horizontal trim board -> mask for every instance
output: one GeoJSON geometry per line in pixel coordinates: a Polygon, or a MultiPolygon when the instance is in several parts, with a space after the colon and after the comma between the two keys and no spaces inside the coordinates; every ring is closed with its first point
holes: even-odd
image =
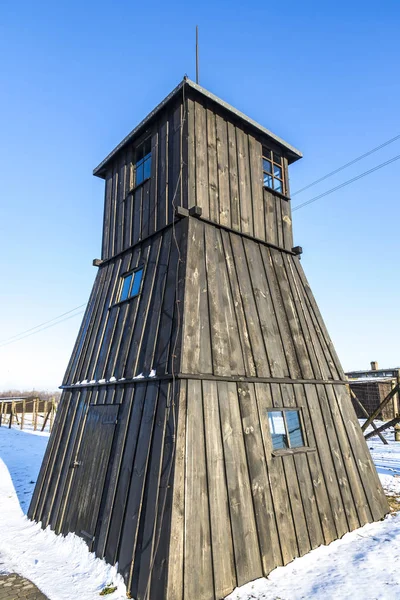
{"type": "Polygon", "coordinates": [[[173,380],[190,380],[221,381],[241,383],[243,382],[254,383],[302,384],[323,384],[325,385],[340,384],[348,385],[348,381],[340,380],[304,379],[278,378],[274,377],[256,377],[234,376],[217,376],[209,374],[200,374],[178,373],[173,376],[172,374],[165,374],[160,376],[125,379],[122,381],[107,381],[102,383],[70,384],[59,386],[59,389],[67,390],[93,388],[100,388],[108,386],[124,385],[154,381],[173,380]]]}
{"type": "Polygon", "coordinates": [[[180,220],[188,218],[191,219],[195,219],[212,225],[218,228],[238,235],[279,251],[291,255],[296,256],[298,255],[294,252],[251,235],[216,222],[210,219],[203,217],[197,217],[189,214],[188,216],[183,216],[167,224],[141,239],[130,246],[108,258],[103,260],[102,261],[98,268],[100,268],[114,260],[131,251],[136,247],[159,234],[167,229],[172,227],[177,224],[180,220]]]}
{"type": "MultiPolygon", "coordinates": [[[[284,456],[298,454],[302,453],[306,453],[317,452],[316,448],[312,447],[300,447],[302,448],[285,449],[272,451],[272,453],[271,453],[273,457],[282,457],[284,456]]],[[[272,410],[279,411],[279,407],[276,407],[272,410]]]]}

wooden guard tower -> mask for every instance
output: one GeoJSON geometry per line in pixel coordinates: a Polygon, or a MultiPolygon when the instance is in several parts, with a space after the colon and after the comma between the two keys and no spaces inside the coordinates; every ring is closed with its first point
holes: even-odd
{"type": "Polygon", "coordinates": [[[63,394],[28,515],[59,533],[76,532],[98,556],[118,565],[132,598],[152,600],[219,600],[239,586],[360,526],[382,518],[389,509],[350,400],[345,377],[299,261],[298,250],[293,250],[288,165],[301,157],[301,152],[187,78],[110,153],[93,173],[106,180],[102,258],[94,262],[99,269],[62,387],[63,394]]]}

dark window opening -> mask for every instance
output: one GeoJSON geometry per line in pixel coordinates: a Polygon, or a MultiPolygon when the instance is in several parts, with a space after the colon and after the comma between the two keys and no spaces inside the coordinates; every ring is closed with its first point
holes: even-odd
{"type": "Polygon", "coordinates": [[[263,186],[277,191],[283,194],[285,193],[284,178],[284,172],[283,157],[276,153],[271,151],[264,147],[263,148],[262,164],[263,168],[263,186]]]}
{"type": "Polygon", "coordinates": [[[119,300],[121,302],[130,298],[134,297],[138,295],[140,291],[143,274],[143,267],[122,277],[122,282],[119,300]]]}
{"type": "Polygon", "coordinates": [[[139,145],[135,152],[134,179],[134,187],[138,186],[151,176],[151,138],[149,138],[139,145]]]}
{"type": "Polygon", "coordinates": [[[300,417],[299,410],[295,409],[286,409],[281,411],[272,410],[268,411],[268,416],[273,448],[273,450],[279,450],[305,447],[305,444],[300,417]]]}

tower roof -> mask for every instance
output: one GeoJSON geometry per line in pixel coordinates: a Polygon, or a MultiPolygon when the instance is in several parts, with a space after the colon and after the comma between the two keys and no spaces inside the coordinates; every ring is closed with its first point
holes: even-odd
{"type": "Polygon", "coordinates": [[[194,91],[194,93],[208,100],[222,108],[227,113],[246,124],[281,147],[284,150],[289,162],[292,163],[302,157],[302,153],[297,149],[249,117],[226,102],[199,85],[185,77],[176,88],[140,122],[107,156],[94,170],[93,174],[100,177],[104,176],[104,171],[110,162],[121,149],[133,141],[134,138],[142,132],[157,115],[163,109],[179,95],[184,87],[194,91]]]}

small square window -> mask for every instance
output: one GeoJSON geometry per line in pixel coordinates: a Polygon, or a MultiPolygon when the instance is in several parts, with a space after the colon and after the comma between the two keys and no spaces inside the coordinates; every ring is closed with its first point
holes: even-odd
{"type": "Polygon", "coordinates": [[[140,291],[143,274],[143,267],[122,277],[122,284],[119,299],[120,302],[136,296],[138,295],[140,291]]]}
{"type": "Polygon", "coordinates": [[[282,156],[263,147],[262,163],[263,175],[263,186],[277,191],[283,194],[285,193],[284,178],[283,160],[282,156]]]}
{"type": "Polygon", "coordinates": [[[138,186],[151,176],[151,139],[149,138],[138,146],[135,152],[134,179],[134,187],[138,186]]]}
{"type": "Polygon", "coordinates": [[[298,409],[286,409],[282,411],[269,410],[268,415],[269,423],[271,434],[273,450],[279,450],[301,448],[305,446],[304,436],[301,423],[299,411],[298,409]]]}

